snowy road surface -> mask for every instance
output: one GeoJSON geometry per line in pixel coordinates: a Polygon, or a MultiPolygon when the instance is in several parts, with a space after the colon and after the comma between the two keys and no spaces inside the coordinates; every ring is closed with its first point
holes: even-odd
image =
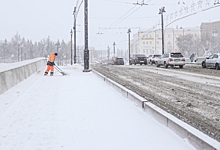
{"type": "Polygon", "coordinates": [[[68,76],[62,76],[57,71],[53,77],[43,75],[44,70],[33,75],[1,95],[0,96],[0,150],[193,150],[194,148],[184,139],[182,139],[172,131],[149,116],[120,94],[101,80],[92,72],[86,73],[82,72],[83,68],[79,65],[62,67],[63,71],[68,73],[68,76]]]}

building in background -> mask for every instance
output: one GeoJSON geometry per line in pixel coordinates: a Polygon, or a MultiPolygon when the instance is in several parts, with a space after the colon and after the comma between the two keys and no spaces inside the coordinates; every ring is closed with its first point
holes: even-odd
{"type": "MultiPolygon", "coordinates": [[[[141,30],[137,33],[133,35],[133,39],[131,41],[131,54],[139,53],[147,55],[152,54],[161,54],[162,52],[162,34],[161,29],[155,29],[157,30],[150,29],[148,30],[141,30]]],[[[171,28],[166,28],[164,31],[164,52],[170,52],[179,51],[179,49],[176,43],[179,36],[183,36],[187,34],[192,34],[199,37],[201,36],[199,27],[195,28],[185,28],[179,27],[181,28],[176,27],[175,29],[171,28]]]]}
{"type": "Polygon", "coordinates": [[[205,38],[212,38],[210,37],[218,38],[219,40],[220,36],[220,21],[215,21],[217,22],[202,23],[200,27],[201,29],[201,36],[205,38]]]}
{"type": "Polygon", "coordinates": [[[215,21],[217,22],[202,23],[200,27],[201,29],[201,43],[202,41],[201,45],[203,46],[204,53],[204,57],[205,55],[206,57],[212,54],[212,53],[216,53],[219,52],[220,48],[220,21],[215,21]]]}

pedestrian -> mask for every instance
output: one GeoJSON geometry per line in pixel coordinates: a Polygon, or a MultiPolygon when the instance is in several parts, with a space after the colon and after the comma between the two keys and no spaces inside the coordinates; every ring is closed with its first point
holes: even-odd
{"type": "Polygon", "coordinates": [[[193,62],[194,58],[194,52],[190,57],[191,62],[193,62]]]}
{"type": "Polygon", "coordinates": [[[44,74],[45,75],[49,74],[47,73],[50,72],[50,76],[53,76],[54,71],[54,67],[55,63],[54,64],[55,59],[58,54],[56,53],[51,53],[47,62],[47,68],[44,74]]]}
{"type": "Polygon", "coordinates": [[[194,55],[194,61],[197,62],[198,58],[198,54],[196,52],[194,55]]]}

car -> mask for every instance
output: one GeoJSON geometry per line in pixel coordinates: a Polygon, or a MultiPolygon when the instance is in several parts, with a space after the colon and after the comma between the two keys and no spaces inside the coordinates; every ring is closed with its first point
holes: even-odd
{"type": "Polygon", "coordinates": [[[147,56],[147,62],[149,63],[151,61],[152,55],[153,54],[151,54],[147,56]]]}
{"type": "Polygon", "coordinates": [[[216,68],[214,69],[219,70],[220,68],[220,53],[215,53],[211,55],[204,60],[203,60],[201,64],[202,66],[202,68],[216,68]]]}
{"type": "Polygon", "coordinates": [[[175,66],[179,66],[179,68],[183,68],[183,67],[185,64],[185,57],[181,54],[183,53],[177,52],[169,52],[171,53],[166,53],[161,56],[161,57],[157,59],[155,63],[157,67],[159,67],[163,65],[165,67],[163,68],[168,68],[168,66],[174,67],[175,66]]]}
{"type": "Polygon", "coordinates": [[[160,54],[151,54],[153,55],[149,55],[147,61],[148,63],[152,65],[155,64],[156,61],[155,61],[158,57],[162,57],[161,56],[160,54]]]}
{"type": "Polygon", "coordinates": [[[129,59],[131,65],[134,64],[134,65],[138,64],[142,65],[143,64],[147,65],[147,60],[145,55],[143,54],[132,54],[131,59],[130,57],[130,61],[129,59]]]}
{"type": "Polygon", "coordinates": [[[113,60],[113,64],[116,65],[124,65],[124,59],[123,58],[113,57],[112,60],[113,60]]]}

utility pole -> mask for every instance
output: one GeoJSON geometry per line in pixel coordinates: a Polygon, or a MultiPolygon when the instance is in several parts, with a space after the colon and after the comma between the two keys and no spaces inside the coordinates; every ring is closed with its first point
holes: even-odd
{"type": "Polygon", "coordinates": [[[107,52],[108,61],[109,63],[110,51],[110,47],[108,45],[107,52]]]}
{"type": "Polygon", "coordinates": [[[115,57],[115,45],[116,45],[114,41],[113,45],[114,49],[114,56],[112,57],[115,57]]]}
{"type": "Polygon", "coordinates": [[[80,59],[80,53],[79,46],[77,46],[78,58],[78,64],[80,62],[79,57],[80,59]]]}
{"type": "Polygon", "coordinates": [[[73,34],[72,30],[72,28],[70,32],[71,36],[71,65],[73,65],[72,56],[72,32],[73,34]]]}
{"type": "Polygon", "coordinates": [[[84,68],[83,72],[90,72],[89,67],[89,57],[88,42],[88,0],[84,0],[84,20],[85,24],[84,22],[85,32],[85,42],[84,57],[84,68]]]}
{"type": "Polygon", "coordinates": [[[131,29],[128,29],[128,33],[127,31],[128,35],[128,46],[129,56],[128,57],[129,65],[131,65],[130,60],[130,37],[131,29]]]}
{"type": "Polygon", "coordinates": [[[164,31],[163,18],[163,13],[166,12],[165,9],[165,7],[161,7],[163,8],[159,9],[159,14],[161,14],[161,18],[162,32],[162,54],[164,54],[164,31]]]}
{"type": "Polygon", "coordinates": [[[74,28],[73,26],[74,32],[74,64],[76,64],[76,7],[74,7],[74,14],[73,12],[74,18],[74,28]]]}

